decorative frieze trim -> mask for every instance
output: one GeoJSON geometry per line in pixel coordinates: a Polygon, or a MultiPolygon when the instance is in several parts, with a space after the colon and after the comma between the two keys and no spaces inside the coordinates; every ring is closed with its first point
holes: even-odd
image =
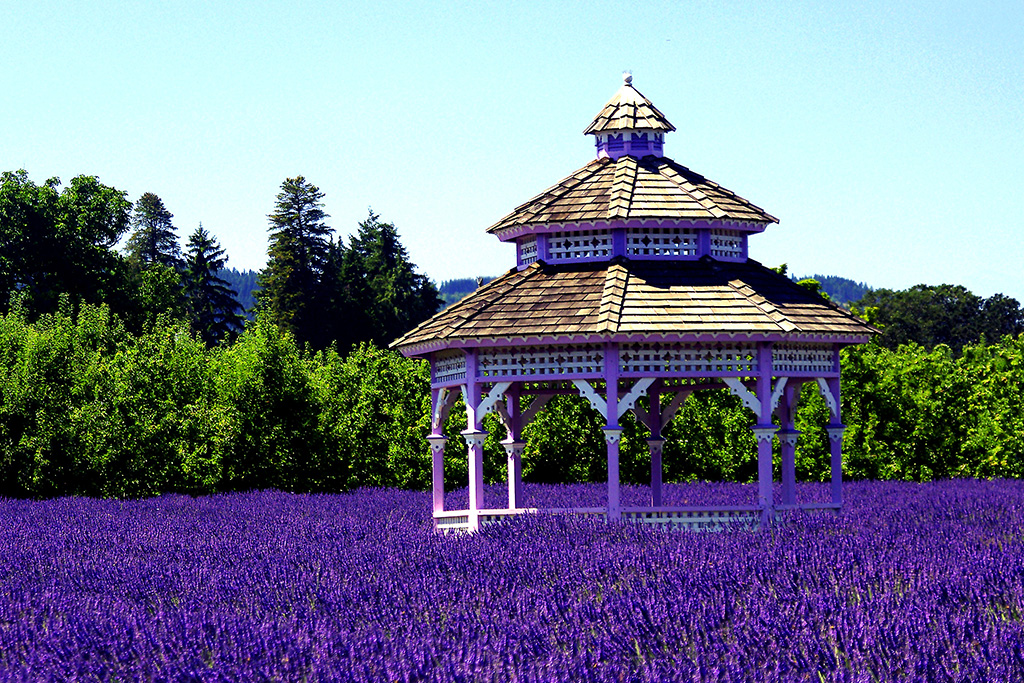
{"type": "Polygon", "coordinates": [[[689,220],[676,218],[646,218],[628,220],[537,223],[518,224],[491,233],[504,243],[526,235],[547,233],[603,229],[632,228],[648,228],[652,227],[669,228],[714,229],[734,230],[746,233],[762,233],[770,223],[729,219],[708,220],[704,219],[689,220]]]}

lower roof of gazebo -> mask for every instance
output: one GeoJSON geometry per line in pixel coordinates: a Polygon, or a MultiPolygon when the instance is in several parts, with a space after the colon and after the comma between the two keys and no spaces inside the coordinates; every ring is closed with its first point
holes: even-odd
{"type": "Polygon", "coordinates": [[[667,528],[719,528],[736,524],[756,526],[772,518],[776,511],[801,508],[839,510],[842,505],[841,447],[843,428],[840,417],[838,344],[777,344],[751,341],[748,346],[713,344],[648,344],[646,356],[627,344],[609,343],[560,349],[554,359],[552,347],[483,347],[433,353],[432,429],[430,439],[433,461],[433,514],[437,529],[477,531],[481,526],[517,515],[539,512],[569,513],[613,521],[642,523],[667,528]],[[685,507],[662,504],[662,431],[691,393],[713,389],[729,389],[754,415],[753,430],[757,443],[758,481],[757,498],[748,505],[685,507]],[[580,394],[606,419],[604,431],[608,458],[607,504],[602,507],[580,507],[545,510],[524,506],[522,479],[523,429],[554,395],[580,394]],[[816,384],[830,409],[831,481],[829,500],[808,504],[796,504],[795,455],[798,434],[793,427],[799,388],[809,382],[816,384]],[[651,505],[630,508],[619,503],[619,419],[629,411],[650,431],[651,505]],[[462,510],[444,510],[444,422],[460,396],[467,412],[466,444],[469,468],[469,506],[462,510]],[[483,415],[497,412],[509,436],[503,443],[508,457],[508,497],[500,508],[484,500],[483,471],[483,415]],[[781,449],[781,500],[775,501],[771,440],[778,437],[781,449]],[[638,400],[647,395],[646,408],[638,400]],[[519,399],[533,396],[531,403],[519,399]]]}

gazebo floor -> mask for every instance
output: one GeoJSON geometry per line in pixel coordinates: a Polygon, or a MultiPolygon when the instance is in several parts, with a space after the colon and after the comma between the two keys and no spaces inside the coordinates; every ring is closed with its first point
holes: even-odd
{"type": "MultiPolygon", "coordinates": [[[[647,525],[664,530],[717,531],[734,528],[756,530],[760,525],[763,510],[757,505],[742,506],[696,507],[624,507],[621,512],[621,522],[647,525]]],[[[524,514],[564,514],[604,521],[608,520],[607,511],[604,507],[580,507],[576,508],[552,508],[482,509],[475,512],[468,510],[445,511],[434,514],[435,529],[445,533],[470,531],[473,527],[471,520],[475,513],[478,527],[499,523],[524,514]]],[[[803,511],[807,512],[826,511],[839,512],[841,504],[829,503],[803,503],[774,506],[773,512],[803,511]]]]}

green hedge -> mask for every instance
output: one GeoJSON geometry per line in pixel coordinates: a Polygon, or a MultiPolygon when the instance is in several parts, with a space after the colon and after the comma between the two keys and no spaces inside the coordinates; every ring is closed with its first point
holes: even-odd
{"type": "MultiPolygon", "coordinates": [[[[208,349],[183,326],[163,319],[141,336],[130,335],[105,307],[84,305],[76,312],[64,301],[57,312],[30,323],[19,305],[0,318],[0,495],[12,497],[88,496],[137,497],[172,491],[192,494],[272,488],[295,491],[338,491],[367,486],[425,489],[430,484],[428,366],[366,344],[344,357],[332,351],[309,353],[268,322],[255,320],[232,345],[208,349]]],[[[943,345],[930,352],[912,344],[892,351],[871,344],[843,350],[844,474],[850,478],[926,480],[938,477],[1024,477],[1024,338],[1020,337],[967,347],[958,359],[943,345]]],[[[757,476],[750,413],[726,391],[706,391],[691,396],[667,428],[664,461],[667,482],[694,479],[750,481],[757,476]]],[[[524,476],[531,481],[560,482],[603,481],[606,475],[603,419],[580,397],[564,396],[554,399],[525,430],[524,476]]],[[[828,412],[814,384],[804,386],[796,424],[801,433],[796,472],[803,481],[829,478],[828,412]]],[[[621,474],[625,482],[645,483],[650,475],[644,429],[628,416],[622,422],[621,474]]],[[[446,488],[465,487],[464,415],[458,405],[447,423],[446,488]]],[[[484,478],[495,483],[505,479],[504,430],[494,416],[487,416],[484,478]]]]}

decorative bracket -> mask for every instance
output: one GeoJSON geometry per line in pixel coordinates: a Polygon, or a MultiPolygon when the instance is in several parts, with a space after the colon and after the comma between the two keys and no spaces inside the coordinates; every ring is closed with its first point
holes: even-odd
{"type": "Polygon", "coordinates": [[[652,385],[656,378],[642,378],[636,382],[630,391],[620,399],[617,409],[617,417],[621,418],[625,413],[632,409],[637,400],[642,396],[646,394],[647,389],[652,385]]]}
{"type": "Polygon", "coordinates": [[[442,432],[445,422],[458,397],[457,393],[449,388],[444,388],[439,390],[437,401],[434,407],[431,424],[432,432],[439,435],[442,432]]]}
{"type": "Polygon", "coordinates": [[[663,431],[668,424],[685,401],[692,393],[692,390],[679,391],[674,398],[664,410],[661,415],[661,428],[663,431]]]}
{"type": "Polygon", "coordinates": [[[837,443],[841,443],[842,439],[845,429],[845,425],[839,425],[837,426],[830,426],[826,428],[831,441],[837,443]]]}
{"type": "Polygon", "coordinates": [[[819,392],[826,402],[833,416],[838,420],[839,418],[839,409],[835,398],[828,386],[827,381],[823,378],[817,378],[816,381],[819,388],[819,392]]]}
{"type": "Polygon", "coordinates": [[[607,402],[599,396],[594,388],[588,381],[576,379],[571,381],[577,388],[580,394],[590,402],[591,407],[599,412],[603,416],[607,416],[607,402]]]}
{"type": "Polygon", "coordinates": [[[761,402],[742,382],[738,377],[727,377],[722,379],[728,387],[730,392],[740,398],[744,406],[750,409],[760,418],[761,414],[761,402]]]}
{"type": "Polygon", "coordinates": [[[770,442],[778,429],[774,426],[768,427],[751,427],[758,443],[765,442],[770,442]]]}
{"type": "Polygon", "coordinates": [[[779,405],[789,378],[787,377],[781,377],[776,382],[771,398],[771,407],[773,414],[779,405]]]}
{"type": "Polygon", "coordinates": [[[484,431],[474,431],[466,430],[461,433],[465,439],[467,444],[470,448],[477,448],[482,447],[487,436],[488,432],[484,431]]]}
{"type": "Polygon", "coordinates": [[[553,398],[553,395],[544,395],[540,396],[536,396],[527,409],[521,413],[521,426],[524,427],[532,421],[543,407],[553,398]]]}
{"type": "Polygon", "coordinates": [[[526,442],[519,442],[503,441],[502,444],[509,458],[521,458],[526,446],[526,442]]]}
{"type": "Polygon", "coordinates": [[[499,400],[503,398],[505,392],[512,384],[512,382],[498,382],[492,388],[485,398],[483,398],[477,408],[477,415],[485,415],[495,410],[495,407],[499,400]]]}
{"type": "Polygon", "coordinates": [[[448,438],[443,436],[432,435],[427,437],[432,453],[436,454],[443,453],[448,438]]]}

